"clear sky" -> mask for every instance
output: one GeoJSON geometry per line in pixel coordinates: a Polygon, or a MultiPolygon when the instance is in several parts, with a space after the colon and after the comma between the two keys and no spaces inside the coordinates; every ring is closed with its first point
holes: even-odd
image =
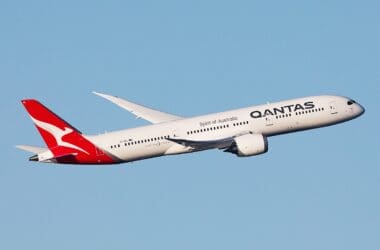
{"type": "Polygon", "coordinates": [[[137,250],[154,249],[259,249],[263,250],[380,249],[380,181],[379,142],[380,62],[379,1],[240,1],[166,1],[19,1],[1,0],[0,5],[0,65],[1,103],[0,226],[0,249],[93,249],[133,249],[137,250]],[[242,159],[216,150],[187,155],[159,158],[117,166],[83,167],[38,164],[26,161],[31,154],[14,149],[15,144],[44,145],[19,101],[23,98],[37,98],[82,131],[91,134],[148,124],[121,109],[92,94],[93,90],[116,95],[178,115],[190,116],[309,95],[336,94],[352,97],[366,108],[365,116],[336,126],[269,139],[269,152],[261,156],[242,159]]]}

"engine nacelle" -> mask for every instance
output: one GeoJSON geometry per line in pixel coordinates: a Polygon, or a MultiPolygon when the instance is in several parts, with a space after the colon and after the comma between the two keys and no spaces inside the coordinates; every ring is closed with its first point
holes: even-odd
{"type": "Polygon", "coordinates": [[[239,136],[235,138],[234,137],[234,142],[232,146],[226,150],[226,152],[230,152],[235,154],[239,156],[240,157],[244,157],[257,155],[265,153],[268,151],[268,142],[266,137],[261,134],[247,134],[245,135],[239,136]]]}

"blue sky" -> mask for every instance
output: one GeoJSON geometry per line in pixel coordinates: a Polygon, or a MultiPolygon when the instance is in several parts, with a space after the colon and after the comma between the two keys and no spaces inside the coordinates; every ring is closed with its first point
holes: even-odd
{"type": "Polygon", "coordinates": [[[0,1],[0,82],[2,87],[1,110],[1,138],[2,163],[0,167],[0,249],[240,249],[380,249],[380,178],[378,144],[380,85],[380,43],[378,1],[103,1],[4,1],[0,1]],[[15,144],[44,145],[19,101],[23,98],[37,98],[88,135],[147,124],[92,94],[93,90],[121,96],[177,115],[190,116],[309,95],[336,94],[353,97],[367,109],[365,115],[350,122],[322,129],[270,138],[268,154],[244,159],[217,151],[155,159],[109,167],[82,167],[47,165],[27,162],[29,155],[13,148],[15,144]]]}

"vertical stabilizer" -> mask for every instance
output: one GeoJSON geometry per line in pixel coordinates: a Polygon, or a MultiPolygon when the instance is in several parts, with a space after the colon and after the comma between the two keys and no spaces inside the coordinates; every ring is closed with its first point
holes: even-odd
{"type": "Polygon", "coordinates": [[[54,158],[60,158],[56,161],[63,163],[81,163],[85,164],[108,163],[115,163],[114,159],[106,154],[99,155],[97,152],[103,151],[85,137],[81,132],[50,110],[38,101],[33,99],[26,99],[21,101],[26,109],[36,127],[49,149],[52,153],[54,158]]]}

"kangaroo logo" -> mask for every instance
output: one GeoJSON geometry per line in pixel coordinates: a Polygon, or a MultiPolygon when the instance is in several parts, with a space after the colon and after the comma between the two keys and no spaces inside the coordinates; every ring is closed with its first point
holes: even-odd
{"type": "Polygon", "coordinates": [[[69,128],[65,127],[64,130],[61,129],[49,123],[43,122],[31,117],[31,118],[36,125],[41,128],[50,133],[55,139],[57,143],[57,145],[61,146],[78,150],[89,155],[89,153],[76,145],[63,141],[62,139],[64,136],[69,134],[73,132],[73,130],[69,128]]]}

